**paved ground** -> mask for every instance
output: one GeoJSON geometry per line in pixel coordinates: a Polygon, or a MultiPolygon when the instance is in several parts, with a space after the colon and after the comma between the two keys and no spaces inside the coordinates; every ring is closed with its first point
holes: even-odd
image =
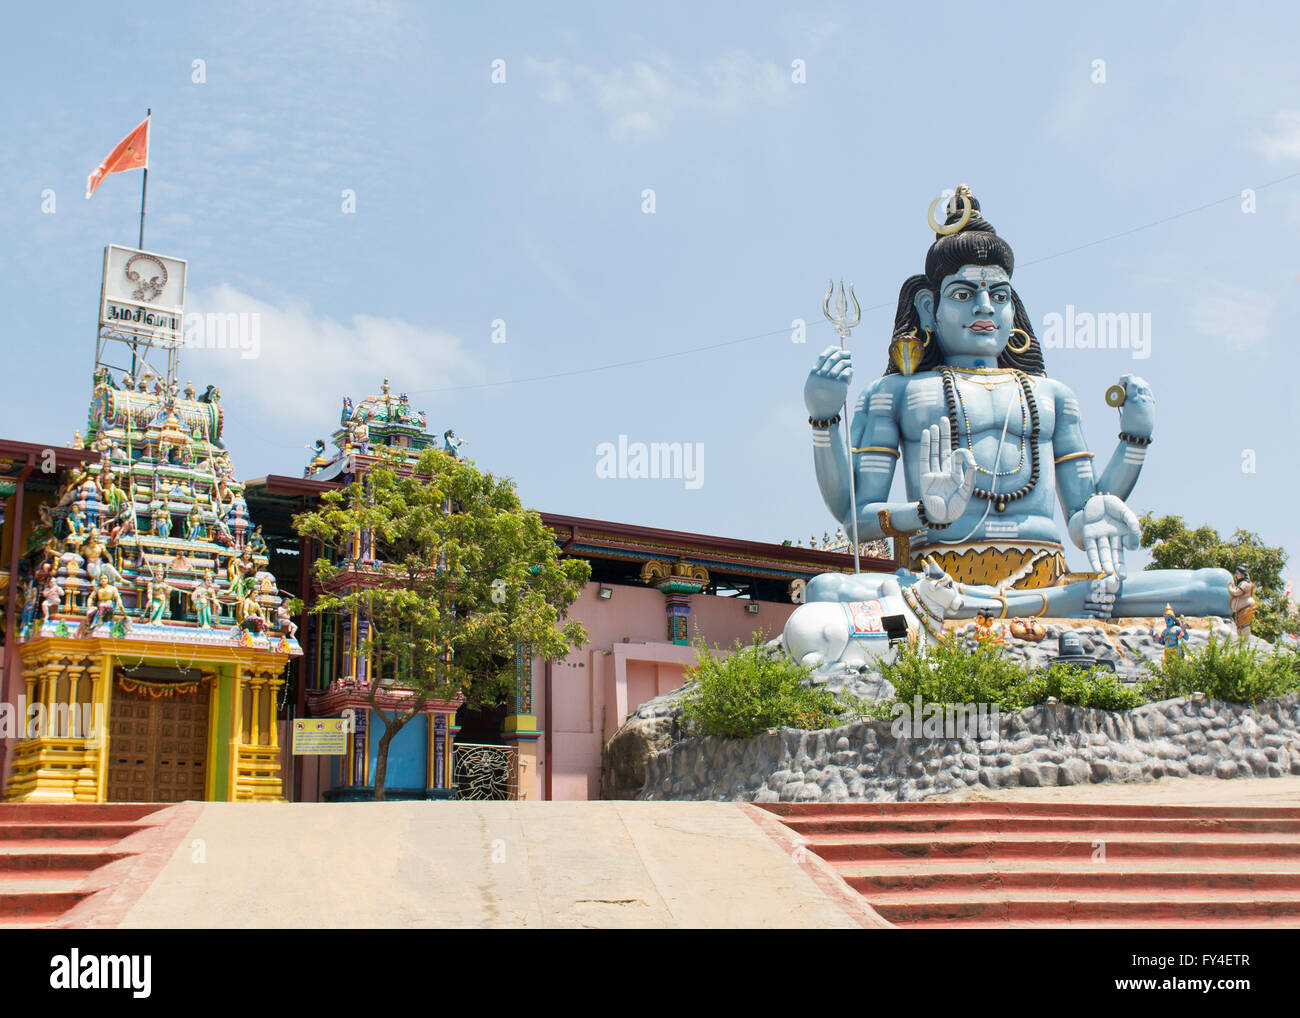
{"type": "MultiPolygon", "coordinates": [[[[879,924],[843,895],[843,885],[817,857],[793,851],[789,833],[764,812],[741,804],[636,802],[495,803],[186,804],[198,816],[121,923],[124,928],[393,927],[500,928],[848,928],[879,924]]],[[[1263,805],[1300,805],[1300,776],[1274,779],[1175,778],[1149,783],[967,791],[940,799],[1263,805]]]]}
{"type": "Polygon", "coordinates": [[[739,805],[724,803],[434,803],[202,804],[200,815],[153,882],[125,916],[122,928],[340,927],[859,928],[858,924],[739,805]]]}

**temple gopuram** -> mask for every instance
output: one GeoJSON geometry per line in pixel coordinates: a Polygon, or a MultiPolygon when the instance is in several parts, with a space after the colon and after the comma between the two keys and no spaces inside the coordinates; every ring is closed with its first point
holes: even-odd
{"type": "MultiPolygon", "coordinates": [[[[352,717],[345,755],[328,758],[323,797],[332,800],[370,797],[383,723],[375,718],[369,700],[374,675],[368,655],[361,652],[371,625],[363,612],[356,611],[347,616],[323,615],[315,638],[306,698],[307,714],[314,717],[352,717]]],[[[339,426],[332,437],[336,452],[327,458],[324,443],[318,440],[314,457],[303,473],[312,480],[349,485],[381,461],[377,449],[402,449],[410,466],[437,440],[426,432],[426,414],[412,411],[407,395],[393,396],[388,379],[384,379],[380,392],[356,402],[344,397],[339,426]]],[[[456,713],[461,701],[430,700],[390,743],[387,774],[390,797],[443,798],[453,794],[452,745],[457,730],[456,713]]],[[[313,579],[307,599],[320,591],[343,595],[374,580],[373,544],[368,532],[357,532],[351,547],[342,549],[333,562],[342,570],[326,588],[313,579]]],[[[392,686],[375,693],[375,704],[384,711],[401,710],[409,693],[392,686]]],[[[324,555],[324,550],[313,544],[312,551],[324,555]]]]}
{"type": "Polygon", "coordinates": [[[95,373],[86,433],[72,443],[84,461],[66,470],[48,501],[38,506],[23,545],[17,532],[25,513],[10,522],[19,566],[8,571],[21,612],[5,660],[19,659],[21,685],[11,680],[7,694],[21,696],[23,737],[14,748],[6,800],[40,802],[279,800],[283,798],[277,719],[286,663],[301,652],[260,531],[251,523],[242,487],[222,442],[223,414],[219,391],[210,386],[203,394],[144,368],[138,379],[100,367],[95,373]]]}

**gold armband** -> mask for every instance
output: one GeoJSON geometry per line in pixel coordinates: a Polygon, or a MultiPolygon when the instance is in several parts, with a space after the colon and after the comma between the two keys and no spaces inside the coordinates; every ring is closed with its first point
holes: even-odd
{"type": "Polygon", "coordinates": [[[852,453],[858,454],[861,453],[884,453],[899,458],[900,454],[898,450],[890,447],[878,446],[867,446],[863,447],[856,447],[851,449],[852,453]]]}
{"type": "Polygon", "coordinates": [[[1068,454],[1060,457],[1054,460],[1054,464],[1058,465],[1064,462],[1080,458],[1094,458],[1093,452],[1083,451],[1068,454]]]}

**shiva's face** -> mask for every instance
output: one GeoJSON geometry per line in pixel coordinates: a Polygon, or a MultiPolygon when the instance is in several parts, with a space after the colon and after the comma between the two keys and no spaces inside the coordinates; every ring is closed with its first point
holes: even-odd
{"type": "Polygon", "coordinates": [[[1001,266],[967,265],[943,280],[939,288],[937,308],[933,306],[933,296],[926,290],[918,294],[916,306],[923,324],[933,328],[945,360],[960,358],[970,365],[993,367],[999,355],[1009,342],[1014,324],[1014,308],[1009,277],[1001,266]]]}

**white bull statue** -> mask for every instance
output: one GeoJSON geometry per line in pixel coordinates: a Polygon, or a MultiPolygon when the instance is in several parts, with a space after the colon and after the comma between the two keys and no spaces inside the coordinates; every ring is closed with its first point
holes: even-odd
{"type": "MultiPolygon", "coordinates": [[[[787,652],[799,663],[812,667],[836,663],[858,668],[890,654],[893,646],[905,638],[915,638],[922,647],[937,643],[943,621],[962,609],[963,599],[953,579],[936,566],[930,566],[917,582],[904,587],[895,574],[859,574],[844,578],[856,593],[874,587],[875,598],[864,600],[816,600],[798,606],[787,621],[782,641],[787,652]]],[[[834,596],[835,590],[823,590],[823,596],[834,596]]]]}

